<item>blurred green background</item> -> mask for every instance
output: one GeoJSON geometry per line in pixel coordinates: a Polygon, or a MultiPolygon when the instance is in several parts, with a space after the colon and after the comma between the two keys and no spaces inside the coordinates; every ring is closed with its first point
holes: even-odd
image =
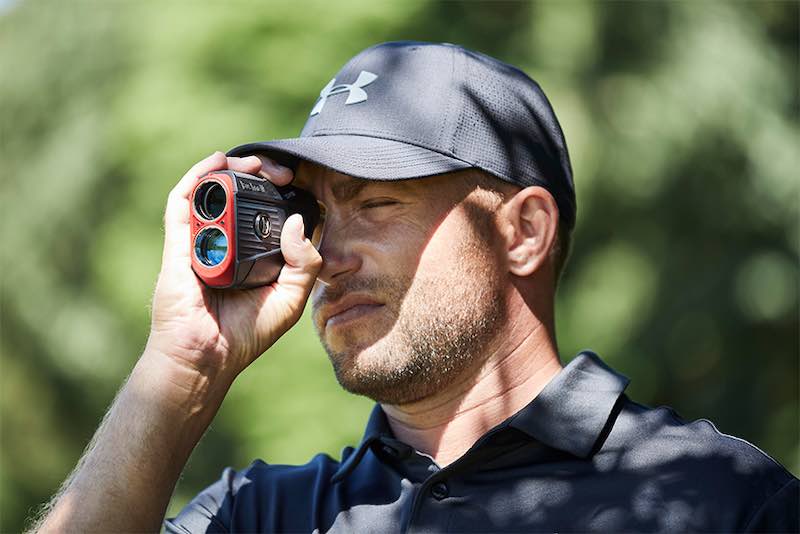
{"type": "MultiPolygon", "coordinates": [[[[167,193],[189,166],[213,151],[254,140],[296,136],[320,90],[350,56],[377,42],[402,39],[454,42],[520,66],[543,86],[560,117],[571,152],[578,192],[578,220],[574,248],[557,301],[559,345],[565,362],[588,347],[633,380],[627,392],[640,403],[672,405],[685,419],[710,418],[721,431],[748,439],[798,474],[798,254],[799,155],[797,2],[439,2],[435,1],[203,2],[112,1],[56,2],[0,0],[0,151],[3,213],[0,531],[19,531],[34,507],[48,499],[72,468],[148,338],[148,307],[160,264],[163,208],[167,193]]],[[[172,515],[228,466],[243,467],[256,457],[272,463],[303,463],[320,450],[337,457],[344,445],[358,443],[372,401],[341,392],[307,317],[237,380],[217,418],[189,461],[169,508],[172,515]]]]}

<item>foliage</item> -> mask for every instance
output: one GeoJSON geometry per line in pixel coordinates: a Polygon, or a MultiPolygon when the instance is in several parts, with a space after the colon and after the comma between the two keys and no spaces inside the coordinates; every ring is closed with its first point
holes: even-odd
{"type": "MultiPolygon", "coordinates": [[[[640,403],[672,405],[686,419],[710,417],[722,431],[750,440],[798,473],[798,159],[798,3],[785,2],[568,2],[304,1],[207,3],[6,1],[0,3],[0,118],[4,236],[2,267],[2,470],[0,474],[0,531],[19,531],[31,509],[48,498],[68,474],[144,345],[149,326],[148,305],[159,268],[162,212],[167,192],[187,167],[211,152],[254,140],[296,136],[320,89],[349,57],[375,42],[402,39],[455,42],[520,66],[544,87],[560,117],[571,151],[578,190],[579,213],[573,253],[562,282],[557,304],[559,343],[565,361],[589,347],[633,380],[627,392],[640,403]]],[[[358,442],[371,402],[341,392],[306,315],[300,324],[238,379],[216,420],[193,455],[170,505],[174,513],[228,465],[242,467],[258,456],[273,463],[303,463],[320,450],[337,457],[342,446],[358,442]]]]}

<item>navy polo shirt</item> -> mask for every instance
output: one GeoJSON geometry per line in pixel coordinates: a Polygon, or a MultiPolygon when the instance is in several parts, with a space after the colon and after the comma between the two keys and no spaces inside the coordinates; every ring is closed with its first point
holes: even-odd
{"type": "Polygon", "coordinates": [[[380,404],[373,409],[361,445],[343,449],[341,462],[320,453],[303,466],[271,465],[259,460],[239,472],[227,467],[219,480],[196,496],[176,517],[164,521],[167,533],[204,532],[397,532],[628,531],[798,531],[798,479],[757,447],[741,439],[721,433],[709,420],[684,421],[669,407],[650,408],[632,401],[623,393],[629,380],[605,365],[597,355],[585,350],[567,365],[528,405],[486,433],[461,458],[442,468],[432,458],[395,439],[380,404]]]}

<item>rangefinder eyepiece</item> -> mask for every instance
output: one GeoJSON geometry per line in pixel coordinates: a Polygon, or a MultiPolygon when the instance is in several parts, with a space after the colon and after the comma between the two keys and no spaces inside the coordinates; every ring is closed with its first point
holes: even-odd
{"type": "Polygon", "coordinates": [[[228,250],[228,239],[224,232],[217,228],[213,227],[207,227],[197,234],[194,247],[195,255],[204,265],[211,267],[218,265],[224,260],[228,250]]]}
{"type": "Polygon", "coordinates": [[[247,288],[270,284],[277,279],[284,262],[280,247],[280,238],[285,221],[294,213],[302,214],[306,237],[313,241],[320,235],[320,209],[316,200],[309,192],[290,186],[279,187],[262,178],[239,172],[226,170],[212,172],[199,180],[190,197],[192,209],[190,217],[192,269],[207,286],[217,288],[247,288]]]}
{"type": "Polygon", "coordinates": [[[225,210],[227,200],[224,187],[218,182],[214,180],[209,180],[201,185],[198,189],[195,195],[194,204],[196,213],[205,220],[212,221],[217,219],[225,210]]]}

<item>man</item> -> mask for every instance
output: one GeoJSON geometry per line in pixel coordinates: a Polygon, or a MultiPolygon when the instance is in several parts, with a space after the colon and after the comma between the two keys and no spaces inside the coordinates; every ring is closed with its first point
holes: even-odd
{"type": "Polygon", "coordinates": [[[727,531],[797,530],[798,480],[753,444],[719,433],[709,421],[684,422],[669,407],[647,408],[623,394],[628,381],[587,350],[562,367],[556,341],[552,304],[577,213],[567,148],[556,119],[541,89],[520,70],[451,44],[402,42],[377,45],[355,56],[322,90],[299,139],[242,145],[226,156],[218,152],[194,166],[170,193],[166,211],[164,258],[154,298],[151,334],[145,351],[78,466],[44,520],[44,531],[156,530],[187,457],[211,421],[234,378],[296,322],[311,294],[314,324],[342,387],[377,401],[360,446],[343,450],[341,461],[319,454],[304,466],[270,465],[259,460],[240,472],[229,469],[165,525],[169,532],[618,531],[686,530],[727,531]],[[200,175],[226,168],[260,174],[278,184],[294,183],[313,192],[326,212],[319,251],[304,236],[300,217],[287,219],[280,241],[286,263],[275,285],[244,291],[214,291],[204,287],[190,270],[188,221],[190,192],[200,175]]]}

